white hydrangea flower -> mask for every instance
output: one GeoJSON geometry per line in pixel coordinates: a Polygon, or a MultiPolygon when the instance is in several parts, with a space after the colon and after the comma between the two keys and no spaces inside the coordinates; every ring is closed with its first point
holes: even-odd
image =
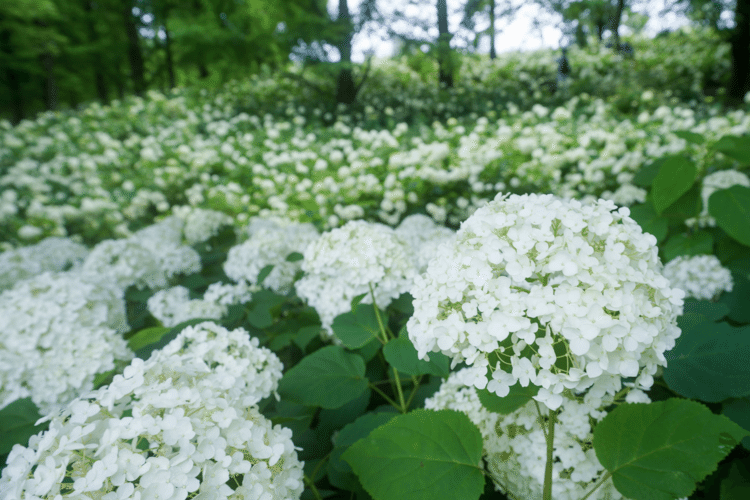
{"type": "Polygon", "coordinates": [[[214,303],[227,306],[235,304],[243,304],[249,302],[252,298],[252,294],[261,289],[244,281],[234,284],[214,283],[209,286],[204,294],[203,300],[214,303]]]}
{"type": "Polygon", "coordinates": [[[296,282],[296,289],[299,296],[316,309],[326,330],[332,335],[331,324],[336,316],[349,311],[351,300],[358,295],[367,294],[362,303],[372,303],[371,286],[379,308],[387,307],[391,301],[411,288],[416,273],[413,256],[407,244],[390,228],[381,224],[362,221],[351,221],[341,227],[325,233],[309,245],[305,251],[302,266],[305,276],[296,282]]]}
{"type": "MultiPolygon", "coordinates": [[[[539,415],[533,401],[508,415],[492,413],[482,406],[475,389],[462,383],[465,374],[460,371],[451,375],[434,395],[425,401],[425,408],[435,410],[448,409],[463,412],[480,430],[483,440],[483,456],[487,470],[497,489],[517,500],[542,498],[546,460],[546,441],[539,419],[539,415]]],[[[554,437],[552,497],[558,500],[580,500],[606,471],[599,461],[592,446],[593,434],[592,422],[599,422],[606,414],[594,406],[564,397],[557,415],[554,437]]],[[[589,498],[593,500],[618,500],[623,498],[610,479],[597,489],[589,498]]],[[[540,405],[541,413],[546,417],[549,411],[540,405]]]]}
{"type": "Polygon", "coordinates": [[[45,272],[61,272],[79,266],[89,253],[88,249],[83,245],[75,242],[68,238],[56,237],[49,237],[34,245],[19,248],[0,253],[0,290],[8,289],[18,282],[45,272]]]}
{"type": "Polygon", "coordinates": [[[466,382],[504,396],[517,380],[542,387],[536,399],[553,409],[561,404],[563,388],[582,390],[591,386],[598,377],[636,377],[639,385],[650,388],[657,366],[667,363],[662,352],[671,348],[680,332],[675,320],[682,310],[683,291],[670,288],[668,280],[662,276],[655,239],[628,217],[629,211],[604,200],[585,206],[576,200],[562,201],[550,195],[497,196],[493,202],[477,211],[460,227],[455,244],[443,246],[411,290],[416,311],[407,324],[409,335],[422,359],[432,350],[451,356],[455,363],[464,361],[472,367],[466,382]],[[488,380],[487,369],[494,371],[488,380]]]}
{"type": "Polygon", "coordinates": [[[709,213],[709,198],[716,191],[729,188],[735,185],[750,187],[750,178],[745,174],[736,170],[721,170],[708,175],[703,179],[701,192],[702,204],[702,210],[700,215],[696,218],[686,220],[686,225],[691,227],[696,225],[702,227],[708,226],[712,227],[716,226],[716,221],[709,213]]]}
{"type": "Polygon", "coordinates": [[[173,207],[173,214],[184,221],[183,236],[186,242],[191,245],[203,242],[218,234],[222,227],[233,224],[232,218],[225,214],[216,210],[204,209],[187,206],[173,207]]]}
{"type": "Polygon", "coordinates": [[[446,227],[437,225],[432,218],[422,214],[416,214],[406,217],[395,230],[397,235],[401,237],[410,247],[416,259],[416,263],[417,271],[421,273],[425,271],[429,262],[437,253],[437,249],[441,244],[452,240],[455,236],[455,232],[446,227]]]}
{"type": "Polygon", "coordinates": [[[167,289],[158,291],[148,299],[147,306],[150,313],[166,327],[172,327],[189,320],[198,318],[211,319],[219,319],[226,314],[228,306],[199,299],[190,299],[190,290],[182,286],[176,286],[167,289]]]}
{"type": "Polygon", "coordinates": [[[607,191],[602,194],[601,198],[613,201],[617,206],[629,206],[637,203],[641,203],[645,202],[647,191],[644,189],[631,184],[623,184],[614,192],[607,191]]]}
{"type": "Polygon", "coordinates": [[[0,497],[6,500],[19,500],[23,498],[101,498],[107,500],[134,498],[184,499],[188,496],[213,499],[250,498],[273,500],[298,499],[303,491],[303,471],[291,438],[291,431],[265,419],[254,404],[274,391],[281,376],[281,361],[242,330],[229,331],[209,322],[185,330],[173,341],[146,361],[137,359],[108,386],[72,403],[58,416],[51,416],[49,430],[31,438],[28,447],[14,446],[0,480],[0,497]]]}
{"type": "Polygon", "coordinates": [[[667,263],[664,268],[663,273],[673,287],[683,290],[687,296],[700,300],[711,300],[717,298],[722,292],[731,292],[733,288],[733,279],[730,271],[722,266],[718,258],[714,255],[699,255],[697,256],[679,256],[667,263]]]}
{"type": "Polygon", "coordinates": [[[296,274],[301,268],[301,261],[290,262],[285,259],[293,252],[303,253],[307,245],[319,237],[317,229],[311,223],[300,223],[279,219],[267,219],[255,218],[250,223],[248,240],[230,249],[224,264],[224,270],[228,277],[235,281],[245,281],[256,285],[261,270],[268,265],[274,266],[272,271],[263,281],[262,285],[280,293],[286,293],[292,288],[296,274]]]}
{"type": "Polygon", "coordinates": [[[43,413],[47,413],[92,389],[95,375],[114,369],[116,363],[131,360],[132,354],[121,334],[128,329],[125,316],[125,305],[121,290],[103,281],[93,281],[74,273],[44,273],[31,279],[19,282],[15,287],[0,294],[0,409],[18,398],[30,397],[43,413]]]}

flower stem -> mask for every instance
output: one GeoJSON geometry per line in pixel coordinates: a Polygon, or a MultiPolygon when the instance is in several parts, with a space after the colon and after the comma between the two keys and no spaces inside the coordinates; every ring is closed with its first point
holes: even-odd
{"type": "Polygon", "coordinates": [[[390,404],[395,408],[399,409],[399,405],[392,399],[386,394],[376,386],[371,383],[367,385],[369,386],[369,387],[380,395],[390,404]]]}
{"type": "Polygon", "coordinates": [[[611,477],[611,472],[607,471],[601,479],[593,488],[593,489],[588,492],[581,500],[585,500],[591,496],[595,491],[611,477]]]}
{"type": "Polygon", "coordinates": [[[543,500],[552,500],[552,481],[554,440],[554,434],[557,412],[550,409],[549,413],[549,417],[547,433],[547,453],[543,493],[543,500]]]}

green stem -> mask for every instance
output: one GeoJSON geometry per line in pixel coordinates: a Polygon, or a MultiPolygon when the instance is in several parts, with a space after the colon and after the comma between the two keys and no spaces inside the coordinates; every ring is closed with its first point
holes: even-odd
{"type": "Polygon", "coordinates": [[[369,382],[368,386],[380,395],[390,404],[395,408],[399,409],[399,405],[382,391],[373,384],[369,382]]]}
{"type": "Polygon", "coordinates": [[[402,413],[406,413],[407,409],[404,398],[403,391],[400,379],[398,372],[395,368],[391,367],[393,371],[395,377],[397,390],[402,413]]]}
{"type": "Polygon", "coordinates": [[[588,492],[581,500],[585,500],[590,496],[603,484],[611,477],[611,473],[608,471],[602,478],[593,488],[593,489],[588,492]]]}
{"type": "Polygon", "coordinates": [[[557,412],[550,409],[547,436],[547,452],[545,474],[543,494],[543,500],[552,500],[552,478],[553,466],[554,434],[557,412]]]}
{"type": "Polygon", "coordinates": [[[306,475],[304,477],[304,481],[305,483],[312,492],[316,500],[322,500],[322,498],[313,481],[306,475]]]}
{"type": "MultiPolygon", "coordinates": [[[[396,390],[399,399],[400,407],[394,403],[393,406],[399,409],[402,413],[406,413],[407,407],[405,403],[401,381],[398,372],[395,368],[391,367],[393,371],[394,375],[396,390]]],[[[374,310],[381,334],[382,334],[385,344],[389,341],[389,337],[380,314],[375,298],[373,289],[371,284],[368,284],[372,298],[374,310]]]]}
{"type": "Polygon", "coordinates": [[[380,332],[383,334],[384,344],[388,342],[388,336],[385,328],[374,296],[374,292],[371,283],[369,286],[373,302],[374,311],[379,325],[380,332]]]}
{"type": "Polygon", "coordinates": [[[541,410],[537,401],[533,399],[539,418],[539,423],[543,432],[546,441],[548,439],[547,436],[547,431],[544,424],[544,418],[541,412],[541,410]]]}
{"type": "Polygon", "coordinates": [[[410,406],[416,393],[416,392],[420,385],[423,377],[421,375],[418,377],[412,377],[414,386],[409,397],[406,402],[407,407],[410,406]]]}

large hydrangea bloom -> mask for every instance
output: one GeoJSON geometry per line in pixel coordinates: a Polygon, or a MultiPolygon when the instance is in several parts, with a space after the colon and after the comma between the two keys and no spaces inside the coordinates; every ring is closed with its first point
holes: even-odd
{"type": "Polygon", "coordinates": [[[382,308],[388,306],[392,300],[410,289],[416,274],[414,258],[409,247],[390,227],[381,224],[358,221],[351,221],[343,226],[326,233],[309,245],[305,251],[302,268],[306,275],[296,283],[297,294],[317,310],[324,328],[332,333],[330,327],[335,317],[350,310],[351,300],[358,295],[367,294],[362,303],[372,303],[370,292],[372,286],[377,305],[382,308]]]}
{"type": "Polygon", "coordinates": [[[613,202],[601,200],[591,205],[557,199],[551,195],[500,196],[479,210],[460,227],[455,244],[443,246],[413,288],[415,313],[408,323],[409,336],[423,359],[430,351],[439,351],[472,367],[465,375],[465,382],[504,396],[517,381],[542,387],[536,399],[554,409],[560,405],[564,388],[582,390],[591,386],[597,377],[636,377],[639,386],[650,387],[658,365],[667,363],[662,353],[671,348],[680,332],[675,319],[681,313],[683,292],[669,287],[669,281],[662,276],[655,237],[643,233],[624,207],[617,210],[613,202]]]}
{"type": "Polygon", "coordinates": [[[701,300],[710,300],[716,298],[723,292],[731,292],[733,288],[733,280],[730,270],[722,266],[718,258],[713,255],[698,255],[689,257],[685,256],[677,257],[666,264],[663,272],[673,287],[683,290],[687,296],[701,300]]]}
{"type": "Polygon", "coordinates": [[[212,323],[204,323],[186,329],[173,341],[146,361],[137,359],[108,386],[70,404],[60,416],[51,417],[49,430],[31,438],[28,447],[15,445],[0,479],[0,497],[6,500],[30,498],[57,499],[62,495],[73,498],[185,500],[188,496],[210,499],[249,498],[267,500],[299,499],[303,489],[302,463],[298,460],[289,429],[274,425],[260,414],[255,403],[275,391],[283,368],[277,357],[242,330],[229,331],[212,323]]]}

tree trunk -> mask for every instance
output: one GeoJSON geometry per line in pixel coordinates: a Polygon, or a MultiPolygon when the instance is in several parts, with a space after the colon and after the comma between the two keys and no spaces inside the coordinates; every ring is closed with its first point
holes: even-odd
{"type": "MultiPolygon", "coordinates": [[[[99,48],[93,51],[91,60],[93,71],[96,90],[99,100],[105,105],[108,100],[106,83],[104,75],[100,68],[104,57],[99,48]]],[[[99,40],[93,19],[93,10],[91,0],[84,0],[83,5],[86,16],[86,20],[89,39],[89,43],[93,44],[97,44],[99,40]]]]}
{"type": "Polygon", "coordinates": [[[168,28],[167,23],[168,10],[165,9],[163,18],[163,22],[165,33],[165,49],[166,61],[168,77],[168,85],[170,90],[176,86],[176,80],[175,76],[173,59],[171,47],[171,40],[168,28]]]}
{"type": "Polygon", "coordinates": [[[490,50],[490,59],[493,60],[496,58],[496,54],[495,41],[496,36],[495,25],[495,16],[496,0],[490,0],[490,41],[491,45],[490,50]]]}
{"type": "MultiPolygon", "coordinates": [[[[24,104],[21,83],[21,76],[19,72],[9,64],[5,69],[5,75],[10,95],[9,94],[12,117],[13,124],[20,122],[24,117],[24,104]]],[[[11,34],[9,30],[2,30],[0,33],[0,49],[4,54],[7,60],[11,61],[15,59],[15,55],[11,41],[11,34]]]]}
{"type": "Polygon", "coordinates": [[[731,102],[740,103],[750,89],[750,0],[736,0],[735,17],[735,22],[736,26],[731,37],[732,70],[727,90],[727,96],[731,102]]]}
{"type": "Polygon", "coordinates": [[[448,27],[447,0],[437,0],[438,28],[439,35],[438,40],[438,54],[439,76],[439,83],[441,87],[449,88],[453,87],[453,83],[452,66],[450,58],[450,42],[451,36],[448,27]]]}
{"type": "Polygon", "coordinates": [[[338,15],[337,21],[347,27],[347,31],[338,45],[340,56],[340,63],[342,66],[338,76],[336,98],[337,103],[350,104],[354,102],[356,98],[356,91],[351,64],[351,60],[353,29],[350,12],[348,6],[347,0],[339,0],[338,15]]]}
{"type": "Polygon", "coordinates": [[[618,0],[615,12],[611,20],[611,28],[613,35],[613,48],[615,52],[619,52],[620,46],[619,29],[624,8],[625,4],[625,0],[618,0]]]}
{"type": "Polygon", "coordinates": [[[134,90],[137,95],[142,95],[145,89],[145,73],[143,57],[139,43],[138,30],[135,21],[133,17],[131,0],[126,0],[122,11],[128,43],[128,56],[130,63],[132,81],[134,90]]]}
{"type": "Polygon", "coordinates": [[[53,110],[57,108],[58,100],[58,87],[54,72],[54,56],[48,51],[43,53],[40,57],[45,76],[44,81],[44,99],[46,110],[53,110]]]}
{"type": "Polygon", "coordinates": [[[597,20],[596,22],[597,36],[598,42],[602,43],[603,39],[603,34],[605,26],[605,22],[601,20],[597,20]]]}

